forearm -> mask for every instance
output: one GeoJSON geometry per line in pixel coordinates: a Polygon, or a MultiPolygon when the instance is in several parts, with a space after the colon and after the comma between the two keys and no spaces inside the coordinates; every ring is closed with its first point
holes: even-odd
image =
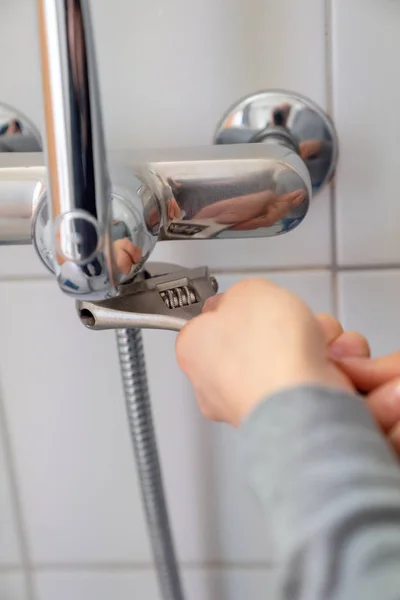
{"type": "Polygon", "coordinates": [[[260,405],[242,426],[243,447],[252,485],[261,501],[276,544],[280,578],[276,600],[342,600],[369,599],[392,600],[400,598],[400,472],[397,462],[361,399],[343,393],[315,388],[299,388],[276,395],[260,405]]]}

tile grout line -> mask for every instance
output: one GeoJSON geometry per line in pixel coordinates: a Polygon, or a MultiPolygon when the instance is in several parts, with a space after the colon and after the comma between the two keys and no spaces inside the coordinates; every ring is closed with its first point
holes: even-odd
{"type": "MultiPolygon", "coordinates": [[[[11,444],[11,437],[7,423],[7,419],[4,402],[3,391],[0,385],[0,432],[1,442],[3,446],[7,471],[8,478],[15,517],[16,526],[16,530],[19,542],[21,557],[21,570],[24,576],[27,595],[27,600],[35,600],[34,581],[30,556],[27,531],[26,530],[16,471],[16,467],[11,444]]],[[[0,573],[4,572],[3,568],[0,573]]]]}
{"type": "MultiPolygon", "coordinates": [[[[212,274],[224,276],[225,275],[233,275],[262,274],[276,273],[280,274],[311,273],[316,273],[320,274],[329,272],[333,270],[332,265],[306,265],[302,266],[270,267],[258,268],[236,269],[212,269],[212,274]]],[[[337,273],[375,271],[395,271],[400,270],[400,263],[380,263],[378,264],[369,263],[365,264],[354,264],[335,266],[337,273]]]]}
{"type": "Polygon", "coordinates": [[[338,273],[355,272],[375,272],[396,271],[400,271],[400,263],[387,263],[385,264],[375,264],[355,265],[349,264],[351,265],[343,265],[337,268],[338,273]]]}
{"type": "Polygon", "coordinates": [[[250,274],[289,273],[314,272],[325,272],[330,270],[330,265],[305,265],[301,266],[261,267],[236,268],[210,269],[212,274],[217,276],[234,275],[244,276],[250,274]]]}
{"type": "Polygon", "coordinates": [[[7,565],[8,564],[4,564],[0,565],[0,576],[15,573],[23,573],[24,571],[23,567],[20,565],[15,564],[11,564],[7,565]]]}
{"type": "MultiPolygon", "coordinates": [[[[212,274],[219,275],[236,275],[280,273],[284,274],[289,273],[308,273],[312,272],[321,273],[335,270],[338,273],[344,272],[365,271],[377,271],[400,270],[400,263],[374,263],[338,265],[335,258],[330,264],[316,264],[294,265],[274,266],[242,267],[238,268],[234,267],[210,268],[212,274]]],[[[52,281],[48,277],[32,276],[25,275],[17,276],[0,276],[0,283],[14,283],[35,282],[40,283],[52,281]]]]}
{"type": "MultiPolygon", "coordinates": [[[[112,571],[121,572],[126,571],[135,572],[154,571],[155,568],[152,562],[119,562],[102,563],[90,562],[69,563],[38,563],[29,567],[32,572],[50,573],[53,572],[67,572],[112,571]]],[[[182,569],[187,570],[245,570],[249,571],[260,570],[269,570],[275,568],[276,564],[272,561],[243,563],[239,562],[209,561],[210,562],[180,561],[178,566],[182,569]]],[[[8,569],[0,569],[0,575],[5,572],[15,572],[18,568],[12,568],[8,569]]]]}
{"type": "Polygon", "coordinates": [[[26,274],[24,275],[0,275],[0,283],[7,282],[11,283],[16,282],[46,282],[53,281],[53,279],[46,275],[30,275],[26,274]]]}
{"type": "MultiPolygon", "coordinates": [[[[333,87],[334,83],[333,72],[333,24],[332,11],[333,9],[332,0],[325,0],[325,68],[327,103],[327,112],[334,123],[334,92],[333,87]]],[[[337,221],[336,216],[337,197],[335,179],[330,184],[330,217],[331,239],[331,270],[332,292],[333,312],[335,317],[339,319],[339,284],[338,279],[337,240],[337,221]]]]}

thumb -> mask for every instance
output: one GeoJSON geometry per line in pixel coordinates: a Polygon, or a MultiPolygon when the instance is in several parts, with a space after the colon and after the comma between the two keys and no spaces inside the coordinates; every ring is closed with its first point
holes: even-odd
{"type": "Polygon", "coordinates": [[[215,295],[208,298],[205,302],[202,312],[204,313],[216,310],[220,304],[224,295],[223,293],[220,293],[215,295]]]}
{"type": "Polygon", "coordinates": [[[379,387],[369,394],[366,399],[368,405],[374,417],[380,426],[385,432],[389,432],[398,425],[400,425],[400,379],[399,377],[379,387]]]}
{"type": "Polygon", "coordinates": [[[339,361],[338,364],[343,372],[350,378],[353,383],[360,391],[369,392],[381,386],[394,379],[400,377],[400,351],[384,357],[372,359],[366,358],[350,358],[339,361]]]}

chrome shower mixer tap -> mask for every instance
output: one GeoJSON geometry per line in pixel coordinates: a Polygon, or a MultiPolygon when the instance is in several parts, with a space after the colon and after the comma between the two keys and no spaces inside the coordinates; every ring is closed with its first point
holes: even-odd
{"type": "MultiPolygon", "coordinates": [[[[334,131],[328,119],[310,102],[299,97],[276,93],[264,94],[261,110],[256,97],[252,97],[252,106],[234,107],[219,126],[213,147],[106,154],[96,60],[88,0],[38,0],[47,144],[47,160],[41,155],[12,156],[0,171],[0,181],[14,185],[16,195],[26,214],[22,239],[8,239],[8,243],[32,240],[43,262],[54,274],[61,289],[79,302],[78,313],[86,315],[91,311],[92,318],[82,318],[85,325],[94,329],[107,327],[106,307],[110,318],[110,328],[119,322],[132,327],[161,326],[169,329],[178,327],[177,318],[184,320],[198,313],[207,297],[217,289],[205,269],[202,274],[186,272],[189,288],[196,287],[196,301],[186,305],[184,296],[178,296],[177,306],[153,301],[155,291],[165,287],[164,298],[169,298],[176,276],[166,267],[162,280],[153,281],[147,262],[157,241],[266,237],[277,235],[297,227],[306,216],[312,195],[313,184],[307,164],[301,157],[301,142],[282,117],[275,123],[261,123],[262,134],[254,135],[252,123],[243,122],[245,111],[250,121],[257,114],[259,120],[278,113],[275,104],[290,107],[279,111],[286,116],[304,111],[325,124],[325,129],[334,141],[334,131]],[[223,133],[227,129],[239,132],[239,138],[225,140],[223,133]],[[244,144],[239,142],[248,129],[252,134],[244,144]],[[128,312],[141,314],[140,318],[127,318],[128,312]],[[29,185],[32,193],[29,203],[29,185]]],[[[332,175],[336,156],[332,151],[324,181],[332,175]]]]}
{"type": "MultiPolygon", "coordinates": [[[[206,298],[216,290],[205,269],[202,276],[203,285],[193,304],[171,308],[151,301],[154,293],[143,293],[143,276],[149,288],[151,273],[147,262],[158,241],[223,239],[276,236],[291,231],[304,220],[313,194],[332,177],[337,159],[337,146],[334,128],[327,116],[310,101],[297,95],[280,92],[263,92],[244,99],[232,108],[218,126],[213,146],[150,152],[136,151],[108,155],[105,146],[96,61],[88,0],[38,0],[47,143],[46,160],[42,154],[9,154],[0,164],[0,243],[33,243],[41,259],[54,274],[61,289],[79,302],[78,313],[92,309],[93,319],[82,319],[85,325],[94,329],[98,327],[101,306],[102,328],[106,327],[105,309],[118,311],[123,303],[125,310],[118,321],[127,323],[127,311],[140,314],[141,318],[130,318],[130,326],[176,328],[178,318],[186,319],[198,314],[206,298]],[[12,206],[7,201],[11,187],[15,200],[12,206]],[[161,319],[148,318],[159,309],[161,319]]],[[[115,326],[115,312],[110,312],[110,328],[115,326]]],[[[175,277],[172,272],[170,279],[173,287],[175,277]]],[[[169,268],[162,275],[168,278],[169,268]]]]}
{"type": "MultiPolygon", "coordinates": [[[[305,219],[312,197],[333,175],[337,159],[337,138],[331,121],[314,103],[298,95],[279,91],[258,93],[242,100],[230,109],[218,125],[213,146],[192,148],[106,154],[96,60],[88,0],[38,0],[47,143],[46,160],[43,154],[17,153],[25,147],[16,136],[0,137],[0,243],[33,243],[42,261],[54,274],[61,289],[78,301],[78,312],[92,310],[93,319],[81,319],[88,328],[98,329],[101,308],[101,328],[106,328],[105,306],[110,312],[110,328],[115,326],[116,311],[125,306],[118,322],[127,323],[128,310],[141,316],[129,320],[131,327],[159,326],[175,330],[179,319],[187,319],[199,313],[204,302],[217,289],[205,269],[202,275],[203,286],[197,290],[196,303],[170,308],[153,300],[157,282],[144,295],[143,286],[150,288],[151,269],[148,262],[157,241],[196,240],[271,237],[292,231],[305,219]]],[[[35,128],[28,125],[19,132],[26,135],[25,149],[40,150],[42,145],[35,128]],[[36,132],[36,146],[31,142],[36,132]]],[[[163,286],[169,278],[174,286],[173,268],[164,267],[163,286]]],[[[194,276],[187,271],[187,280],[194,276]]]]}

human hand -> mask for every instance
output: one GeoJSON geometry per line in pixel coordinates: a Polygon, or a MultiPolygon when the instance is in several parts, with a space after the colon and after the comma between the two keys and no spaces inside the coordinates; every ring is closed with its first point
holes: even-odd
{"type": "MultiPolygon", "coordinates": [[[[167,215],[169,220],[178,219],[181,217],[181,210],[175,198],[171,197],[167,202],[167,215]]],[[[146,223],[148,227],[152,228],[160,224],[161,214],[159,209],[157,205],[151,209],[147,218],[146,223]]]]}
{"type": "MultiPolygon", "coordinates": [[[[229,302],[229,307],[222,304],[223,295],[212,297],[205,306],[206,314],[189,324],[180,335],[177,342],[178,361],[191,380],[197,394],[202,412],[209,418],[238,424],[270,390],[303,383],[307,370],[300,370],[300,378],[291,370],[290,363],[284,359],[278,363],[290,376],[277,372],[270,379],[269,374],[274,364],[265,348],[269,339],[269,351],[275,352],[276,358],[289,342],[291,356],[297,347],[286,334],[281,339],[282,344],[275,344],[276,330],[273,338],[270,331],[265,338],[265,331],[281,313],[276,303],[280,295],[279,288],[274,287],[274,299],[275,313],[269,321],[264,322],[263,313],[271,310],[269,302],[273,295],[265,299],[265,305],[257,309],[254,318],[250,320],[253,303],[247,302],[256,294],[261,299],[267,292],[265,287],[261,294],[253,285],[260,286],[260,281],[248,282],[248,288],[231,289],[228,293],[234,296],[229,302]],[[257,328],[257,318],[261,315],[258,336],[250,327],[243,333],[243,327],[248,327],[238,315],[245,315],[246,320],[256,321],[253,327],[257,328]],[[247,365],[254,357],[253,382],[249,383],[247,365]],[[239,343],[241,338],[247,339],[247,346],[243,350],[231,347],[239,343]],[[240,379],[240,386],[235,392],[236,379],[240,379]],[[231,386],[227,376],[232,371],[231,386]],[[260,375],[262,369],[268,373],[260,375]],[[216,335],[218,345],[214,345],[216,335]]],[[[319,382],[325,385],[332,385],[351,391],[355,389],[366,393],[365,400],[374,417],[400,457],[400,352],[376,359],[370,359],[370,349],[367,339],[355,331],[345,331],[337,320],[325,313],[315,317],[326,348],[321,349],[320,342],[314,347],[329,364],[319,371],[319,382]]],[[[314,335],[307,340],[319,340],[309,313],[301,303],[294,303],[291,310],[282,307],[281,319],[284,325],[282,333],[286,332],[286,326],[293,320],[300,319],[295,326],[303,331],[308,321],[314,335]]],[[[308,383],[316,380],[309,376],[308,383]]]]}
{"type": "Polygon", "coordinates": [[[254,279],[240,282],[225,293],[212,299],[206,304],[204,313],[188,323],[178,336],[176,347],[178,362],[191,381],[197,396],[201,411],[208,418],[238,426],[246,416],[262,399],[288,387],[300,385],[315,384],[353,391],[354,387],[341,370],[328,360],[326,339],[320,324],[309,308],[296,296],[265,279],[254,279]]]}
{"type": "Polygon", "coordinates": [[[305,191],[300,189],[289,193],[280,195],[270,191],[261,192],[220,201],[205,207],[196,214],[195,219],[214,219],[217,223],[222,224],[231,225],[230,229],[234,231],[252,230],[264,227],[270,227],[286,216],[289,211],[299,206],[305,199],[305,191]]]}
{"type": "Polygon", "coordinates": [[[365,393],[365,400],[379,426],[400,458],[400,351],[380,358],[370,359],[370,350],[367,340],[357,332],[344,332],[339,322],[328,315],[318,315],[318,319],[325,335],[329,355],[349,378],[358,390],[365,393]]]}
{"type": "Polygon", "coordinates": [[[11,120],[5,133],[5,135],[9,136],[22,133],[20,124],[17,120],[13,119],[14,120],[11,120]]]}
{"type": "Polygon", "coordinates": [[[321,141],[317,139],[311,139],[299,143],[301,159],[306,160],[316,157],[320,153],[321,149],[321,141]]]}
{"type": "Polygon", "coordinates": [[[342,357],[338,364],[343,372],[353,381],[356,388],[366,394],[366,401],[377,422],[400,458],[400,351],[375,359],[368,358],[342,357]]]}
{"type": "Polygon", "coordinates": [[[136,246],[127,238],[123,238],[114,242],[113,244],[115,261],[120,272],[125,275],[129,275],[132,265],[139,263],[142,257],[142,252],[140,248],[136,246]]]}

